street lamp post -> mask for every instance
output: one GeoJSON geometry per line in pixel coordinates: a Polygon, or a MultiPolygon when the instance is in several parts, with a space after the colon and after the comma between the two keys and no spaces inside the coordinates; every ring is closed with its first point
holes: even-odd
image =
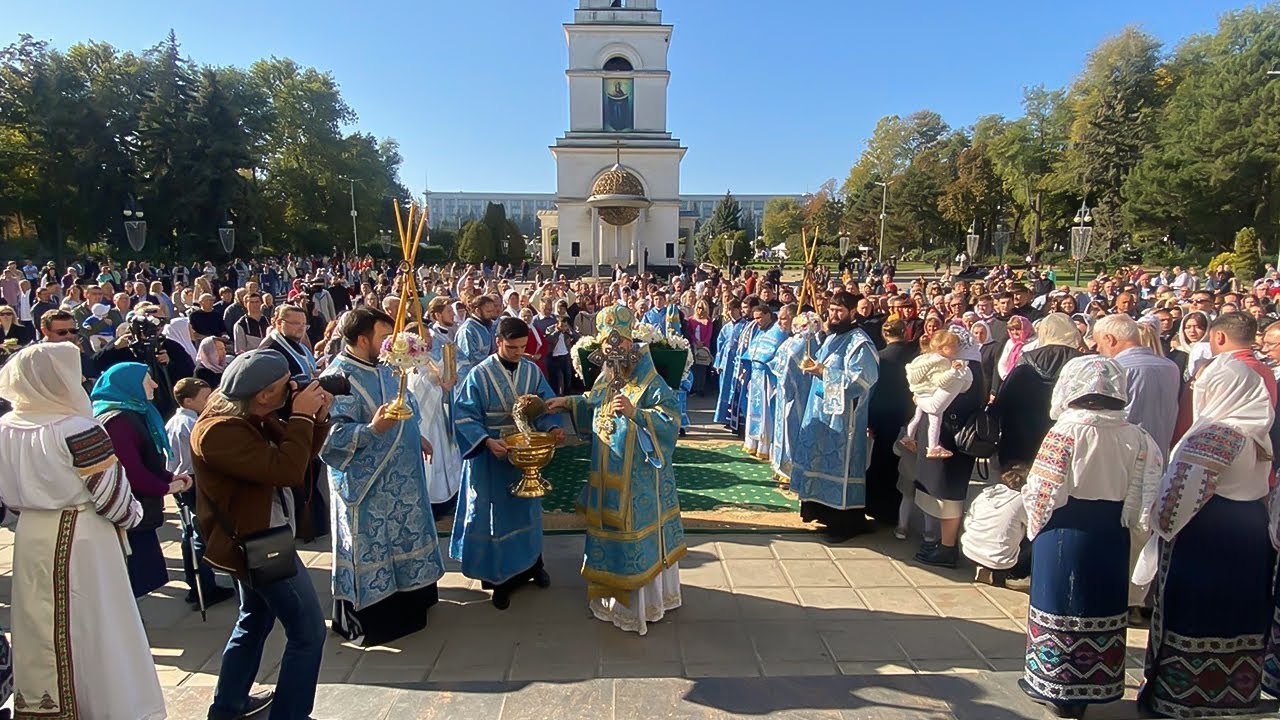
{"type": "Polygon", "coordinates": [[[141,251],[145,244],[147,224],[144,218],[144,212],[137,204],[135,199],[130,198],[128,204],[122,209],[126,239],[134,251],[141,251]]]}
{"type": "Polygon", "coordinates": [[[355,205],[354,190],[354,186],[357,180],[353,178],[345,176],[338,176],[338,179],[349,182],[350,201],[351,205],[350,214],[352,222],[354,251],[357,257],[359,254],[359,248],[357,226],[357,211],[355,205]]]}
{"type": "Polygon", "coordinates": [[[880,215],[879,253],[878,258],[879,262],[884,263],[884,234],[885,228],[887,201],[887,194],[888,188],[895,180],[890,180],[886,182],[875,181],[875,184],[882,187],[882,209],[880,215]]]}
{"type": "Polygon", "coordinates": [[[1075,276],[1074,285],[1079,286],[1080,282],[1081,268],[1083,261],[1089,250],[1093,228],[1087,225],[1092,222],[1091,209],[1087,205],[1087,198],[1085,198],[1075,216],[1075,225],[1071,230],[1071,249],[1075,264],[1075,276]]]}

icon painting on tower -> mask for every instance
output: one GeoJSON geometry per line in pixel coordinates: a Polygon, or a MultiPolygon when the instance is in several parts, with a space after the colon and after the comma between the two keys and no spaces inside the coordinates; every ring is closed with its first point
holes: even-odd
{"type": "Polygon", "coordinates": [[[603,122],[604,130],[608,132],[627,132],[633,130],[634,117],[633,96],[633,78],[605,78],[603,82],[603,122]]]}

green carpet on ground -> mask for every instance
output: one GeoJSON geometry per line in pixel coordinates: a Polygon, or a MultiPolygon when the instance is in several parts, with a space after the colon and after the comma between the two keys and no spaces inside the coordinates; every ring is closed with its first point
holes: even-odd
{"type": "MultiPolygon", "coordinates": [[[[769,464],[751,458],[737,444],[718,448],[678,446],[674,458],[676,482],[682,511],[710,511],[727,506],[760,512],[794,512],[798,510],[798,501],[783,494],[774,480],[769,464]]],[[[542,499],[545,511],[573,512],[575,503],[586,481],[590,463],[590,444],[557,449],[555,457],[543,472],[545,478],[553,484],[553,490],[542,499]]]]}

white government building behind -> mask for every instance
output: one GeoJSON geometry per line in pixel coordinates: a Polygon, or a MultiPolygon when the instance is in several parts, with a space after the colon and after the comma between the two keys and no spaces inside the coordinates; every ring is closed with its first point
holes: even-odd
{"type": "MultiPolygon", "coordinates": [[[[580,0],[573,22],[563,28],[568,49],[569,129],[549,148],[556,162],[557,188],[555,193],[522,193],[430,192],[428,198],[433,228],[453,228],[482,217],[488,202],[500,203],[525,234],[538,237],[541,261],[549,265],[553,255],[560,266],[675,265],[680,259],[693,260],[692,236],[699,223],[709,218],[723,195],[682,195],[680,191],[680,163],[687,150],[667,129],[668,53],[673,27],[664,23],[655,0],[580,0]],[[620,212],[611,209],[618,202],[636,209],[620,212]]],[[[759,234],[765,205],[772,195],[735,195],[742,208],[742,226],[751,237],[759,234]]]]}

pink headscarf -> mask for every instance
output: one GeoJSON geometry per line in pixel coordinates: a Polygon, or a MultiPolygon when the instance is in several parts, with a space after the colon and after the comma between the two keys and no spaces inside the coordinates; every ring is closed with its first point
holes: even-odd
{"type": "Polygon", "coordinates": [[[1034,329],[1030,321],[1020,316],[1012,316],[1009,321],[1009,338],[1005,349],[1002,355],[999,367],[1000,377],[1007,377],[1012,370],[1018,363],[1022,355],[1024,347],[1034,336],[1034,329]],[[1017,319],[1019,329],[1016,336],[1013,328],[1014,318],[1017,319]]]}
{"type": "Polygon", "coordinates": [[[201,342],[198,349],[196,359],[198,367],[203,367],[215,373],[222,373],[228,364],[228,360],[225,355],[222,361],[218,363],[217,356],[217,349],[218,345],[221,341],[214,337],[206,337],[201,342]]]}

